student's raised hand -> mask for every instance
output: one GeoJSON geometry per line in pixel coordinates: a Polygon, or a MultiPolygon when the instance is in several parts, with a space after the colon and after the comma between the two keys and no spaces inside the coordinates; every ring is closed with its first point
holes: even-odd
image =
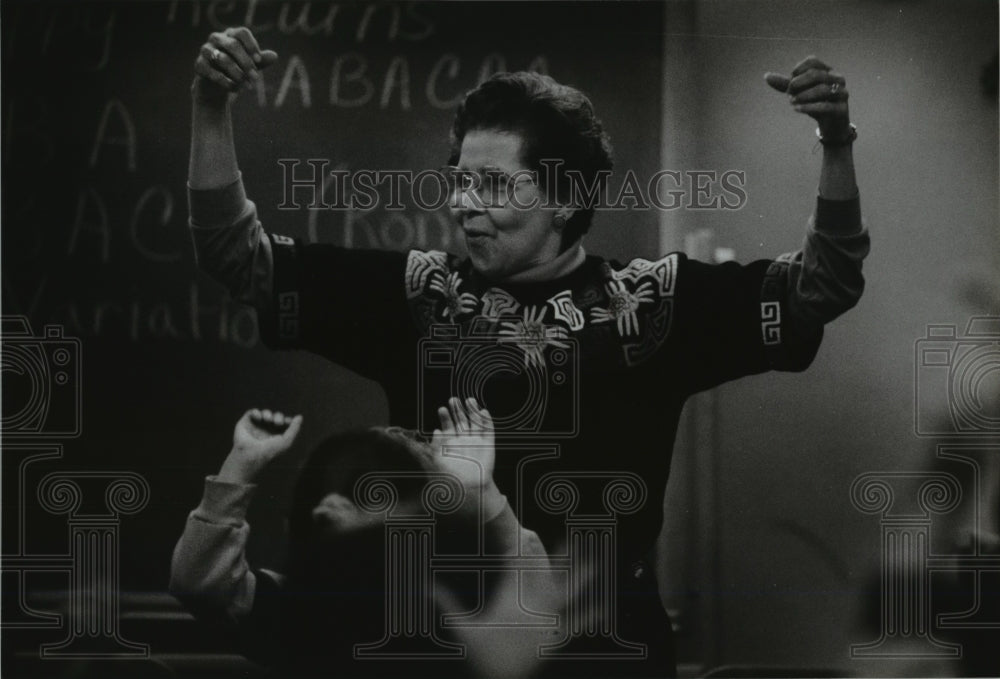
{"type": "Polygon", "coordinates": [[[850,119],[848,107],[848,95],[845,78],[832,70],[829,66],[814,56],[809,56],[797,64],[789,76],[770,72],[765,74],[765,81],[776,90],[789,95],[792,107],[798,112],[808,115],[816,120],[823,139],[838,140],[850,134],[850,119]]]}
{"type": "Polygon", "coordinates": [[[289,450],[292,446],[299,432],[303,419],[301,415],[290,417],[278,411],[251,409],[242,416],[235,426],[233,438],[233,447],[217,477],[218,480],[236,483],[253,483],[259,474],[267,464],[289,450]]]}
{"type": "Polygon", "coordinates": [[[198,102],[221,103],[228,100],[243,87],[251,88],[261,82],[260,70],[276,62],[279,56],[273,50],[262,50],[250,30],[244,26],[210,34],[209,38],[201,47],[194,65],[195,77],[193,92],[198,102]]]}
{"type": "Polygon", "coordinates": [[[480,408],[475,398],[467,398],[464,404],[458,397],[451,397],[446,407],[437,409],[441,427],[433,432],[431,444],[437,468],[457,476],[467,488],[477,489],[492,483],[495,459],[494,430],[492,418],[487,409],[480,408]]]}

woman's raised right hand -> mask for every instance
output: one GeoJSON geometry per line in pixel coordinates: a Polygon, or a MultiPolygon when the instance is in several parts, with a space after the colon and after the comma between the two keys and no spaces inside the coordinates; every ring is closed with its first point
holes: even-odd
{"type": "Polygon", "coordinates": [[[273,50],[262,50],[250,30],[244,26],[213,33],[201,47],[194,65],[195,77],[192,91],[199,101],[212,102],[223,102],[228,100],[244,87],[252,88],[261,81],[260,70],[276,62],[279,56],[273,50]]]}

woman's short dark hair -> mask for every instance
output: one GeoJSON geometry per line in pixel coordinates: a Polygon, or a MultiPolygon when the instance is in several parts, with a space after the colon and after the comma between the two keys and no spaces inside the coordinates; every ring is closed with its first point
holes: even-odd
{"type": "MultiPolygon", "coordinates": [[[[585,194],[591,187],[602,188],[613,165],[610,141],[594,112],[592,103],[583,93],[572,87],[560,84],[549,76],[531,72],[498,73],[468,93],[458,108],[452,128],[451,164],[457,164],[463,139],[469,130],[496,130],[519,133],[524,139],[523,160],[529,168],[538,172],[541,188],[547,192],[554,188],[548,186],[541,160],[562,160],[555,188],[556,201],[566,204],[574,202],[571,180],[566,171],[578,172],[585,194]]],[[[594,211],[593,204],[580,205],[563,230],[563,247],[568,246],[589,229],[594,211]]]]}

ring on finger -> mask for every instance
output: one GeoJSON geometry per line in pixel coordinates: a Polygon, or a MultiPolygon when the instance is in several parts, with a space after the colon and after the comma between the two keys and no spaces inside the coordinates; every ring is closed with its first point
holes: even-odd
{"type": "Polygon", "coordinates": [[[211,54],[211,61],[215,64],[219,64],[222,56],[222,52],[218,49],[214,49],[211,54]]]}
{"type": "Polygon", "coordinates": [[[840,89],[840,84],[836,82],[835,82],[831,84],[830,89],[831,94],[837,94],[837,93],[840,89]]]}

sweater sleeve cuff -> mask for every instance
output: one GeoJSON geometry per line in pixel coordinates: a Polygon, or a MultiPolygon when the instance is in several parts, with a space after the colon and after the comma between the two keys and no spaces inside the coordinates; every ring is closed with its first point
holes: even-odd
{"type": "Polygon", "coordinates": [[[215,228],[233,225],[244,211],[247,198],[240,174],[236,180],[226,186],[210,189],[195,189],[188,185],[188,197],[191,222],[195,225],[205,228],[215,228]]]}
{"type": "Polygon", "coordinates": [[[256,488],[256,484],[239,484],[220,481],[214,476],[206,477],[202,500],[195,512],[200,518],[217,523],[232,523],[241,524],[245,519],[248,508],[254,492],[256,488]]]}
{"type": "Polygon", "coordinates": [[[814,222],[814,228],[818,231],[830,235],[853,235],[859,233],[862,229],[862,225],[860,205],[860,196],[847,200],[831,200],[818,196],[814,222]]]}

